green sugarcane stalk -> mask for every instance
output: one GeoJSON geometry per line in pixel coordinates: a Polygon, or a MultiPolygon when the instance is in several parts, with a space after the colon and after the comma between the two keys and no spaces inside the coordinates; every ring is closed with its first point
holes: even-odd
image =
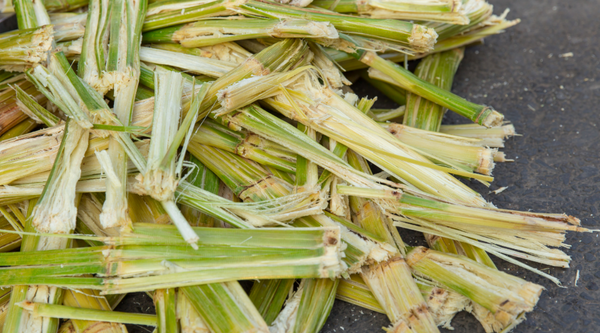
{"type": "MultiPolygon", "coordinates": [[[[464,48],[458,48],[450,51],[439,53],[425,57],[419,64],[414,74],[421,79],[431,83],[445,90],[451,91],[454,75],[464,55],[464,48]]],[[[418,95],[411,93],[407,93],[407,105],[403,123],[405,125],[431,131],[438,132],[440,127],[443,116],[446,110],[439,105],[431,102],[418,95]]]]}
{"type": "Polygon", "coordinates": [[[482,145],[494,148],[504,148],[504,139],[517,135],[513,124],[505,124],[496,127],[488,128],[474,124],[463,124],[461,125],[442,125],[440,128],[440,132],[447,134],[477,139],[481,140],[482,145]]]}
{"type": "MultiPolygon", "coordinates": [[[[440,158],[451,163],[450,165],[463,170],[471,172],[476,172],[490,176],[494,167],[494,157],[498,151],[482,146],[478,141],[460,137],[436,133],[435,131],[417,129],[412,127],[393,123],[387,123],[381,125],[402,142],[407,144],[429,154],[431,156],[440,158]]],[[[441,161],[438,163],[445,163],[441,161]]]]}
{"type": "Polygon", "coordinates": [[[401,106],[406,104],[406,92],[398,87],[382,81],[371,78],[366,71],[360,71],[360,77],[368,83],[374,87],[387,97],[396,103],[401,106]]]}
{"type": "Polygon", "coordinates": [[[278,280],[255,281],[249,294],[250,299],[256,307],[258,311],[269,326],[273,323],[279,314],[288,296],[292,290],[295,280],[291,279],[276,279],[278,280]]]}
{"type": "Polygon", "coordinates": [[[434,30],[417,24],[394,20],[386,20],[363,18],[335,13],[326,10],[313,8],[309,9],[257,0],[251,0],[239,6],[239,10],[245,14],[259,15],[271,18],[303,18],[323,22],[329,22],[334,25],[338,31],[356,35],[378,38],[400,44],[410,51],[421,52],[426,52],[433,48],[437,35],[434,30]]]}
{"type": "Polygon", "coordinates": [[[326,22],[316,22],[300,19],[263,19],[250,18],[234,20],[212,20],[202,21],[155,30],[144,33],[143,38],[143,43],[178,43],[187,48],[203,47],[221,43],[249,39],[270,37],[281,38],[320,38],[335,39],[339,37],[334,27],[326,22]]]}
{"type": "Polygon", "coordinates": [[[117,248],[113,251],[106,246],[91,248],[35,252],[35,256],[24,254],[0,254],[0,262],[25,265],[12,267],[9,273],[0,272],[0,279],[3,285],[34,284],[44,283],[51,286],[99,289],[108,294],[151,290],[254,278],[263,279],[308,277],[331,278],[338,276],[342,271],[339,227],[289,229],[285,230],[280,228],[244,230],[225,228],[195,228],[196,232],[203,234],[202,251],[190,249],[175,227],[153,224],[135,224],[135,234],[122,233],[120,237],[103,239],[117,248]],[[69,264],[53,265],[61,256],[76,261],[82,261],[86,264],[69,264]],[[69,277],[75,274],[99,274],[107,278],[69,277]],[[156,245],[163,247],[165,251],[156,252],[156,245]],[[214,269],[205,270],[207,263],[214,269]],[[205,259],[212,256],[209,264],[205,259]],[[240,262],[246,267],[241,269],[240,262]]]}
{"type": "MultiPolygon", "coordinates": [[[[195,186],[214,194],[218,194],[220,182],[219,178],[209,169],[205,166],[196,158],[190,154],[189,161],[195,165],[187,179],[195,186]]],[[[184,206],[181,211],[192,226],[210,227],[214,227],[219,223],[216,219],[208,215],[190,207],[184,206]]]]}
{"type": "Polygon", "coordinates": [[[177,296],[177,314],[179,321],[182,333],[201,333],[210,332],[208,326],[200,316],[184,293],[183,288],[179,288],[177,296]]]}
{"type": "Polygon", "coordinates": [[[223,283],[199,285],[181,288],[186,296],[194,308],[200,315],[207,325],[210,330],[217,333],[236,332],[258,332],[265,333],[269,332],[267,325],[245,292],[237,281],[223,283]]]}
{"type": "Polygon", "coordinates": [[[157,315],[157,333],[163,333],[178,332],[178,324],[176,310],[176,289],[159,289],[154,292],[153,297],[157,315]]]}
{"type": "Polygon", "coordinates": [[[339,283],[339,279],[334,280],[328,279],[303,279],[300,284],[299,288],[289,300],[286,305],[270,327],[271,332],[318,332],[323,326],[332,308],[337,288],[339,283]]]}
{"type": "MultiPolygon", "coordinates": [[[[108,311],[112,310],[106,298],[100,295],[98,291],[90,290],[78,290],[76,291],[70,290],[65,292],[63,303],[65,306],[91,309],[108,311]]],[[[119,323],[85,320],[71,319],[70,321],[76,332],[86,332],[86,330],[100,330],[101,332],[112,333],[119,333],[126,329],[124,325],[119,323]]]]}
{"type": "MultiPolygon", "coordinates": [[[[438,331],[432,315],[428,310],[425,301],[420,293],[415,293],[418,289],[402,256],[398,255],[384,262],[363,267],[361,275],[366,282],[376,299],[381,303],[394,327],[408,325],[414,332],[434,332],[438,331]]],[[[374,202],[356,197],[350,197],[355,222],[367,230],[386,240],[389,244],[393,244],[399,249],[401,253],[405,253],[405,246],[400,236],[387,217],[374,202]]],[[[348,159],[350,164],[361,171],[371,173],[369,166],[364,159],[353,152],[348,152],[348,159]]]]}
{"type": "Polygon", "coordinates": [[[47,110],[38,103],[36,99],[31,96],[18,85],[13,85],[15,86],[11,86],[16,92],[17,104],[21,110],[25,113],[36,123],[44,124],[49,127],[52,127],[57,125],[60,119],[55,115],[47,110]]]}
{"type": "Polygon", "coordinates": [[[40,0],[33,0],[29,1],[25,0],[14,0],[13,4],[17,19],[18,26],[20,30],[42,27],[42,26],[50,24],[50,19],[46,10],[44,2],[40,0]]]}
{"type": "Polygon", "coordinates": [[[53,28],[50,24],[39,28],[33,28],[13,31],[0,34],[0,69],[8,71],[14,71],[23,72],[31,68],[44,61],[46,61],[53,42],[53,28]]]}
{"type": "Polygon", "coordinates": [[[481,125],[488,127],[496,126],[502,123],[503,119],[503,115],[494,110],[490,107],[475,104],[419,78],[405,69],[389,61],[385,60],[374,53],[369,51],[359,51],[353,54],[357,59],[373,68],[382,72],[391,77],[394,82],[403,89],[423,97],[437,104],[447,108],[464,116],[481,125]]]}
{"type": "MultiPolygon", "coordinates": [[[[148,45],[149,47],[193,55],[215,59],[238,64],[238,65],[244,62],[248,58],[252,56],[252,54],[237,44],[232,42],[227,42],[205,47],[195,48],[185,48],[179,44],[165,43],[155,43],[148,45]]],[[[198,75],[195,79],[199,80],[198,75]]]]}
{"type": "Polygon", "coordinates": [[[151,326],[157,326],[157,318],[155,315],[120,312],[72,307],[62,305],[58,305],[30,302],[23,302],[18,305],[35,316],[50,318],[60,319],[69,319],[88,320],[121,323],[133,324],[151,326]]]}
{"type": "MultiPolygon", "coordinates": [[[[127,127],[131,123],[135,100],[135,93],[138,89],[140,68],[139,51],[141,29],[147,5],[146,0],[130,2],[120,0],[112,3],[110,29],[110,36],[111,42],[106,66],[106,70],[116,77],[114,84],[115,101],[113,110],[118,120],[127,127]]],[[[114,171],[115,179],[106,178],[106,199],[103,209],[103,213],[100,217],[102,224],[106,227],[127,227],[132,223],[128,216],[127,191],[126,187],[118,185],[127,183],[127,159],[125,150],[120,144],[118,138],[110,137],[108,152],[110,160],[110,168],[114,171]]]]}
{"type": "MultiPolygon", "coordinates": [[[[464,53],[462,48],[431,55],[423,59],[414,73],[422,79],[432,83],[445,90],[451,90],[453,78],[464,53]]],[[[411,93],[408,95],[407,112],[404,118],[404,124],[410,126],[433,132],[438,132],[440,128],[445,109],[418,96],[411,93]]],[[[490,174],[493,167],[493,150],[485,154],[478,152],[471,160],[471,165],[478,166],[476,170],[483,173],[490,174]]],[[[468,251],[470,259],[479,260],[495,269],[495,266],[485,251],[475,248],[468,244],[456,242],[455,247],[468,251]]],[[[453,241],[448,239],[444,239],[437,237],[438,241],[450,245],[453,241]]],[[[426,235],[430,246],[433,246],[431,239],[435,236],[426,235]]],[[[466,156],[455,151],[453,156],[466,156]]],[[[469,149],[473,151],[477,149],[469,149]]],[[[458,253],[454,251],[452,253],[458,253]]]]}
{"type": "Polygon", "coordinates": [[[312,5],[319,7],[329,9],[341,13],[354,13],[371,18],[388,19],[397,19],[411,21],[429,21],[442,22],[460,25],[468,24],[469,20],[462,6],[462,1],[458,0],[429,0],[416,2],[414,1],[390,0],[371,0],[367,1],[345,0],[337,1],[325,0],[312,1],[312,5]]]}
{"type": "Polygon", "coordinates": [[[514,325],[523,320],[522,314],[533,310],[543,289],[543,287],[489,267],[462,256],[443,253],[421,247],[417,247],[408,254],[407,261],[413,270],[417,273],[435,281],[456,292],[465,296],[489,311],[494,319],[501,327],[494,327],[494,331],[514,325]]]}
{"type": "Polygon", "coordinates": [[[195,142],[201,144],[215,147],[229,152],[234,153],[264,165],[269,166],[288,173],[295,173],[296,169],[295,165],[296,155],[287,149],[273,142],[264,139],[254,134],[240,131],[234,131],[218,123],[211,119],[206,119],[191,138],[191,142],[195,142]]]}
{"type": "Polygon", "coordinates": [[[144,23],[143,32],[186,23],[193,22],[212,17],[227,16],[235,14],[233,10],[238,4],[238,1],[232,0],[226,0],[206,1],[202,0],[195,3],[192,1],[186,1],[178,3],[167,1],[150,5],[147,16],[144,23]],[[166,8],[158,8],[165,3],[166,8]]]}
{"type": "MultiPolygon", "coordinates": [[[[68,120],[65,126],[65,131],[53,166],[39,201],[35,207],[25,227],[26,232],[34,229],[39,232],[50,233],[68,234],[75,228],[76,200],[75,187],[81,171],[80,166],[88,141],[89,132],[79,127],[76,122],[68,120]]],[[[17,310],[11,319],[9,326],[13,325],[15,332],[24,332],[30,329],[50,331],[58,326],[58,320],[51,320],[44,323],[36,320],[17,310]]],[[[59,238],[41,238],[27,241],[26,245],[21,248],[26,251],[63,248],[67,246],[67,240],[59,238]]],[[[60,302],[62,292],[55,287],[43,286],[29,288],[36,288],[40,295],[35,298],[50,303],[60,302]]],[[[32,290],[23,290],[15,294],[15,301],[21,299],[25,292],[32,296],[32,290]]]]}
{"type": "Polygon", "coordinates": [[[89,0],[44,0],[44,4],[46,8],[49,12],[66,11],[72,11],[78,8],[84,7],[84,6],[88,5],[89,0]]]}

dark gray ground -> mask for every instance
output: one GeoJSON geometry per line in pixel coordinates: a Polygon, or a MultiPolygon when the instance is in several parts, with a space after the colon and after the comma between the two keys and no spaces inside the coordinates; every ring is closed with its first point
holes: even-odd
{"type": "MultiPolygon", "coordinates": [[[[501,35],[488,38],[485,44],[468,48],[456,77],[453,92],[475,102],[491,105],[505,114],[523,136],[509,139],[504,150],[516,163],[497,165],[494,174],[496,179],[490,190],[508,186],[507,190],[497,195],[489,194],[489,189],[475,183],[471,185],[500,208],[571,214],[581,218],[583,225],[592,228],[598,228],[600,224],[596,218],[600,206],[599,137],[597,107],[600,102],[600,22],[600,1],[594,0],[558,1],[488,0],[495,5],[497,14],[511,7],[509,18],[522,18],[522,23],[501,35]],[[563,58],[558,55],[573,52],[573,57],[563,58]]],[[[600,261],[596,257],[600,255],[598,234],[571,234],[567,236],[567,243],[573,247],[568,251],[573,256],[572,269],[551,269],[546,270],[561,280],[566,288],[560,288],[548,281],[520,268],[498,261],[500,269],[543,285],[547,288],[534,312],[514,331],[523,333],[536,332],[600,332],[600,261]],[[574,285],[577,270],[581,272],[578,286],[574,285]]],[[[330,317],[323,329],[325,333],[337,333],[382,332],[381,327],[390,325],[385,316],[337,300],[330,317]]],[[[152,304],[144,294],[129,295],[117,309],[121,311],[146,312],[153,311],[152,304]]],[[[463,312],[453,322],[456,332],[484,332],[472,316],[463,312]]],[[[353,88],[361,96],[377,96],[377,92],[359,81],[353,88]]],[[[393,103],[380,95],[377,107],[394,107],[393,103]]],[[[405,233],[407,242],[420,243],[419,237],[413,233],[405,233]]],[[[449,113],[446,123],[466,122],[459,117],[449,113]]],[[[152,331],[141,327],[130,327],[131,333],[152,331]]]]}

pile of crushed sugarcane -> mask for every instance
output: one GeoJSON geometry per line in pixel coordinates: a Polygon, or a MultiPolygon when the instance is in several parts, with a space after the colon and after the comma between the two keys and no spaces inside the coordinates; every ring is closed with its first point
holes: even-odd
{"type": "Polygon", "coordinates": [[[514,211],[497,208],[458,179],[463,177],[489,185],[495,163],[510,161],[498,150],[515,131],[498,110],[465,100],[449,91],[465,47],[519,23],[492,14],[492,6],[482,0],[108,0],[4,0],[4,12],[15,11],[20,29],[0,34],[0,287],[1,332],[126,332],[125,324],[154,325],[157,332],[317,332],[323,327],[336,298],[386,314],[391,322],[388,332],[438,332],[438,326],[450,327],[453,316],[462,310],[472,313],[488,332],[510,332],[535,306],[544,287],[497,270],[490,255],[535,272],[559,284],[558,279],[532,267],[531,263],[567,268],[571,257],[563,252],[566,231],[587,232],[576,218],[565,215],[514,211]],[[144,291],[153,298],[157,315],[112,312],[127,293],[144,291]],[[395,109],[373,109],[376,98],[359,97],[351,91],[352,81],[364,79],[400,106],[395,109]],[[404,229],[423,233],[429,248],[405,245],[401,237],[404,229]],[[470,125],[440,125],[447,108],[473,121],[470,125]],[[414,74],[405,68],[407,61],[419,58],[414,74]],[[249,294],[240,286],[239,280],[254,281],[249,294]]]}

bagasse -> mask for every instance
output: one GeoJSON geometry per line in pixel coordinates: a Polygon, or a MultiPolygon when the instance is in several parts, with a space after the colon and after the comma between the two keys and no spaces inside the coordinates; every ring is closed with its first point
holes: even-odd
{"type": "Polygon", "coordinates": [[[487,332],[506,332],[516,327],[537,304],[543,287],[497,269],[489,254],[536,273],[560,285],[560,280],[529,263],[568,268],[570,259],[565,242],[566,232],[592,232],[569,215],[508,210],[496,207],[458,178],[472,179],[489,186],[495,164],[509,161],[500,149],[515,130],[499,110],[467,100],[449,91],[466,46],[520,23],[492,14],[494,8],[484,0],[376,0],[364,1],[170,0],[4,1],[4,11],[16,14],[20,29],[0,34],[0,250],[0,322],[3,332],[127,332],[125,324],[156,326],[156,332],[317,332],[323,327],[336,298],[388,315],[388,332],[438,332],[440,326],[450,328],[452,318],[460,311],[471,312],[487,332]],[[125,293],[145,292],[153,298],[157,315],[113,312],[125,293]],[[355,95],[350,88],[359,76],[401,106],[396,109],[373,109],[375,99],[355,95]],[[401,238],[405,230],[421,231],[429,248],[408,246],[401,238]],[[461,115],[472,125],[442,125],[447,109],[461,115]],[[405,68],[407,60],[419,60],[414,73],[405,68]],[[238,281],[253,281],[248,293],[238,281]]]}

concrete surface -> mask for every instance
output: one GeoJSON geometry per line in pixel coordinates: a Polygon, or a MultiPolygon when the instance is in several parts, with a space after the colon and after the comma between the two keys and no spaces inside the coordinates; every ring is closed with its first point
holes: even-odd
{"type": "MultiPolygon", "coordinates": [[[[558,1],[491,0],[497,15],[510,8],[509,18],[522,18],[522,23],[501,35],[488,38],[485,44],[469,48],[458,71],[453,89],[455,93],[475,102],[491,105],[506,115],[522,136],[509,139],[504,150],[509,158],[515,158],[515,163],[498,165],[494,171],[495,181],[489,189],[475,183],[473,187],[501,208],[570,214],[581,218],[583,226],[597,229],[600,225],[597,219],[600,204],[599,141],[600,137],[597,107],[600,103],[600,22],[600,2],[595,0],[558,1]],[[508,186],[507,190],[497,195],[487,193],[502,186],[508,186]],[[571,51],[574,57],[559,57],[571,51]]],[[[561,279],[565,288],[560,288],[537,275],[503,262],[496,261],[500,269],[543,285],[546,289],[536,309],[514,332],[568,332],[573,333],[600,332],[600,254],[598,234],[571,234],[566,237],[573,261],[569,270],[549,268],[545,271],[561,279]],[[581,274],[576,287],[575,282],[577,271],[581,274]]],[[[390,324],[385,316],[337,300],[322,333],[343,333],[382,332],[381,328],[390,324]]],[[[132,294],[116,310],[138,312],[153,312],[153,306],[146,294],[132,294]]],[[[452,321],[456,332],[480,333],[484,331],[473,317],[462,312],[452,321]]],[[[375,96],[377,92],[360,81],[353,87],[360,96],[375,96]]],[[[415,233],[402,232],[408,243],[419,244],[423,239],[415,233]]],[[[150,328],[130,325],[129,333],[152,332],[150,328]]],[[[393,103],[384,97],[380,97],[376,107],[394,107],[393,103]]],[[[466,120],[449,113],[445,123],[460,123],[466,120]]]]}

